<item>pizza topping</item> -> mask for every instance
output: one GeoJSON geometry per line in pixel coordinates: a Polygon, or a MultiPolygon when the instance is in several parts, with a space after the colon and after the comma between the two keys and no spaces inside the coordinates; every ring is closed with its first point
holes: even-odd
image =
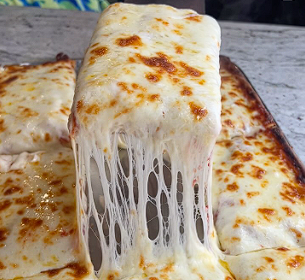
{"type": "Polygon", "coordinates": [[[129,45],[136,46],[141,46],[143,44],[140,37],[136,35],[131,36],[126,38],[120,38],[116,39],[116,44],[122,47],[131,46],[129,45]]]}

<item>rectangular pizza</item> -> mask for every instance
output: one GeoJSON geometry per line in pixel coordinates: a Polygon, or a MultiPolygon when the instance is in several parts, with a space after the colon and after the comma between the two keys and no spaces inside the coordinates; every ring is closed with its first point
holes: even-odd
{"type": "Polygon", "coordinates": [[[105,10],[99,19],[77,80],[76,91],[69,125],[73,148],[75,152],[77,169],[77,186],[80,193],[81,219],[85,237],[88,241],[89,219],[93,218],[102,256],[102,262],[96,266],[100,279],[221,279],[231,280],[231,275],[220,264],[211,242],[213,231],[211,205],[211,172],[213,147],[220,130],[220,86],[219,63],[220,29],[215,20],[208,16],[202,16],[191,10],[180,10],[164,5],[152,5],[142,6],[116,3],[105,10]],[[99,183],[92,181],[92,170],[98,170],[99,183]]]}
{"type": "Polygon", "coordinates": [[[69,136],[67,128],[67,122],[74,93],[75,83],[75,62],[68,59],[62,59],[55,62],[50,62],[39,65],[13,65],[0,67],[0,154],[18,154],[24,152],[33,152],[41,150],[45,150],[56,149],[61,146],[69,146],[69,136]]]}

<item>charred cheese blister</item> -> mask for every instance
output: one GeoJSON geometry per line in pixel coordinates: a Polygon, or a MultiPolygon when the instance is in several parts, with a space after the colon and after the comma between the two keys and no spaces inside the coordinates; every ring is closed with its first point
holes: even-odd
{"type": "Polygon", "coordinates": [[[210,193],[211,179],[211,157],[216,138],[220,130],[220,87],[219,64],[220,30],[216,21],[208,16],[202,16],[191,10],[179,10],[165,5],[153,5],[141,6],[122,4],[114,4],[104,11],[99,20],[79,74],[69,127],[76,158],[80,209],[83,209],[81,219],[84,230],[84,239],[88,241],[89,219],[95,226],[100,248],[96,247],[102,257],[102,262],[96,265],[100,279],[232,279],[229,274],[219,263],[211,248],[210,235],[213,230],[210,193]],[[92,170],[98,170],[98,182],[92,178],[92,170]],[[126,150],[118,149],[119,145],[126,150]]]}
{"type": "MultiPolygon", "coordinates": [[[[3,160],[1,168],[5,169],[6,173],[0,172],[0,279],[14,279],[20,277],[32,276],[42,272],[66,267],[70,274],[80,270],[83,277],[89,276],[92,271],[91,266],[86,260],[86,255],[79,237],[79,232],[75,190],[75,169],[72,149],[64,148],[52,153],[38,152],[34,154],[23,154],[19,156],[11,156],[12,160],[5,156],[8,166],[4,167],[3,160]]],[[[61,271],[53,271],[54,276],[61,271]]]]}
{"type": "Polygon", "coordinates": [[[40,65],[6,66],[0,68],[0,154],[17,154],[23,152],[33,152],[41,150],[46,150],[55,149],[62,145],[69,145],[69,136],[67,128],[67,122],[74,93],[75,83],[75,77],[74,62],[70,60],[62,60],[55,62],[51,62],[40,65]]]}
{"type": "Polygon", "coordinates": [[[283,280],[292,279],[297,280],[301,280],[305,279],[305,248],[298,248],[290,249],[283,247],[278,247],[280,248],[269,249],[252,252],[232,257],[227,256],[226,260],[229,267],[236,280],[271,280],[269,279],[283,280]]]}

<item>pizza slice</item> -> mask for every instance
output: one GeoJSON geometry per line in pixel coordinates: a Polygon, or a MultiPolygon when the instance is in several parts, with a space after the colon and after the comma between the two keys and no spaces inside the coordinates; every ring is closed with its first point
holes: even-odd
{"type": "Polygon", "coordinates": [[[65,59],[54,62],[50,62],[39,65],[15,65],[5,66],[0,68],[0,154],[18,154],[22,152],[33,152],[41,150],[47,150],[56,149],[62,145],[69,146],[69,136],[67,128],[67,122],[74,93],[75,79],[74,61],[68,59],[65,59]]]}
{"type": "Polygon", "coordinates": [[[77,167],[77,187],[80,192],[79,203],[82,213],[81,218],[85,241],[89,239],[89,217],[95,222],[99,246],[96,250],[102,255],[102,261],[96,265],[100,279],[222,279],[231,280],[230,274],[220,265],[218,257],[212,249],[210,235],[212,231],[211,192],[211,157],[216,138],[220,130],[220,87],[219,64],[220,30],[217,22],[208,16],[202,16],[191,10],[180,10],[164,5],[153,5],[141,6],[116,3],[105,10],[99,20],[79,73],[69,126],[77,167]],[[92,170],[98,170],[98,182],[92,180],[92,170]]]}
{"type": "Polygon", "coordinates": [[[290,279],[299,280],[305,280],[305,248],[298,248],[290,249],[283,247],[277,247],[279,248],[261,250],[248,253],[237,256],[228,256],[226,260],[229,267],[236,280],[271,280],[269,279],[284,280],[290,279]]]}
{"type": "Polygon", "coordinates": [[[46,275],[58,274],[64,266],[68,270],[67,277],[80,271],[83,277],[93,274],[91,264],[87,261],[87,257],[79,231],[78,212],[76,204],[75,173],[75,168],[72,149],[68,148],[63,148],[55,152],[39,152],[32,154],[24,153],[18,156],[4,156],[0,156],[1,168],[7,172],[0,172],[0,279],[14,279],[20,277],[30,277],[46,270],[46,275]]]}

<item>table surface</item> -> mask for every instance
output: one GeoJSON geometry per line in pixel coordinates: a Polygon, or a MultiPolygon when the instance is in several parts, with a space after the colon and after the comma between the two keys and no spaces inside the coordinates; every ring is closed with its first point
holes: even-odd
{"type": "MultiPolygon", "coordinates": [[[[305,120],[305,27],[300,27],[230,22],[220,22],[222,30],[222,43],[221,54],[226,55],[241,68],[249,79],[280,126],[301,160],[305,162],[305,120]]],[[[0,64],[31,62],[39,62],[53,59],[57,53],[64,52],[74,59],[81,59],[88,45],[99,14],[90,12],[85,12],[13,7],[0,6],[0,64]]]]}

